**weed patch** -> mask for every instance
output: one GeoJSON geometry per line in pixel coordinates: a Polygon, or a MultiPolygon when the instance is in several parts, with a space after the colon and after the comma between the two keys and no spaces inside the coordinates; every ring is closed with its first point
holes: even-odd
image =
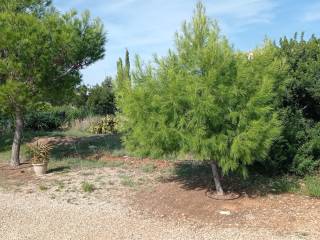
{"type": "Polygon", "coordinates": [[[96,189],[94,184],[90,183],[86,181],[82,182],[82,183],[81,187],[84,192],[91,193],[96,189]]]}

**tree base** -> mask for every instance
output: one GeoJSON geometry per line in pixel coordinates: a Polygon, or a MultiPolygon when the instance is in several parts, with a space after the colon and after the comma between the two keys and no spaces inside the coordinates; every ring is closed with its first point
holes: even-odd
{"type": "Polygon", "coordinates": [[[215,191],[207,191],[206,194],[207,197],[217,200],[234,200],[239,198],[240,196],[240,194],[231,192],[226,193],[223,195],[219,194],[215,191]]]}

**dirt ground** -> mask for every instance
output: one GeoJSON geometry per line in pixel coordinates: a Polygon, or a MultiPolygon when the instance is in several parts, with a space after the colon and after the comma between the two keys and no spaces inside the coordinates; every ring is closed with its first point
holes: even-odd
{"type": "Polygon", "coordinates": [[[104,161],[122,161],[126,163],[115,167],[106,167],[91,169],[79,169],[66,172],[52,172],[43,177],[34,176],[31,165],[26,163],[22,165],[17,169],[13,169],[5,164],[0,165],[0,239],[133,239],[316,239],[320,239],[320,200],[295,194],[268,194],[264,196],[249,196],[244,194],[239,199],[227,201],[215,200],[207,197],[205,187],[189,188],[182,183],[173,179],[164,181],[162,174],[172,165],[166,161],[146,159],[138,159],[126,157],[121,158],[105,155],[94,157],[104,161]],[[93,192],[85,192],[82,186],[84,182],[94,185],[93,192]],[[152,162],[155,166],[156,171],[146,171],[141,167],[152,162]]]}
{"type": "Polygon", "coordinates": [[[56,233],[62,239],[116,239],[227,239],[286,239],[320,239],[320,201],[306,197],[286,194],[252,198],[244,197],[230,201],[221,201],[208,198],[203,189],[197,190],[187,190],[178,182],[157,182],[150,173],[142,173],[139,169],[107,168],[73,171],[62,174],[52,173],[43,178],[36,178],[33,174],[29,165],[26,164],[15,170],[5,166],[0,166],[3,186],[5,177],[7,189],[2,187],[0,192],[1,208],[1,223],[0,232],[3,239],[44,239],[55,239],[56,233]],[[96,190],[91,193],[84,193],[80,186],[83,181],[94,183],[96,190]],[[119,230],[119,226],[107,227],[99,221],[110,223],[112,218],[118,218],[117,223],[124,226],[131,225],[119,230]],[[71,218],[73,222],[70,230],[63,227],[59,230],[56,225],[71,225],[64,220],[71,218]],[[33,227],[34,238],[29,235],[25,223],[33,227]],[[35,225],[34,220],[48,222],[43,226],[35,225]],[[129,177],[134,184],[123,184],[123,180],[129,177]],[[79,223],[84,228],[78,232],[77,227],[79,223]],[[11,224],[17,226],[18,231],[12,230],[11,224]],[[106,211],[99,211],[106,204],[106,211]],[[154,230],[155,236],[149,232],[154,230]],[[93,218],[92,223],[88,220],[93,218]]]}

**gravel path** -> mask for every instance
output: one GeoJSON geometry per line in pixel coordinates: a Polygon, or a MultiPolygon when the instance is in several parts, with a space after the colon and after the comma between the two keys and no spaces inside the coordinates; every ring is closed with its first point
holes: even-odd
{"type": "Polygon", "coordinates": [[[285,239],[320,239],[315,236],[301,236],[297,235],[287,236],[280,235],[264,230],[232,229],[224,228],[218,229],[215,227],[205,224],[201,226],[185,221],[178,222],[164,218],[157,218],[136,212],[130,208],[123,198],[109,196],[103,201],[89,201],[85,199],[76,204],[69,203],[58,199],[50,199],[45,193],[33,193],[27,194],[18,192],[4,193],[0,193],[0,239],[7,240],[18,240],[22,239],[43,240],[57,239],[62,240],[68,239],[83,240],[136,239],[156,240],[167,239],[233,239],[260,240],[285,239]]]}

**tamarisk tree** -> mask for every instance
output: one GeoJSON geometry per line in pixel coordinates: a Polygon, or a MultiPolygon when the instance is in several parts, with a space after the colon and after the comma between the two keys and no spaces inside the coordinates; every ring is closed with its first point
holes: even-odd
{"type": "Polygon", "coordinates": [[[220,180],[220,171],[225,174],[231,171],[240,171],[245,177],[247,173],[247,166],[258,160],[264,159],[274,139],[280,134],[280,124],[273,110],[273,89],[278,70],[282,68],[284,64],[282,60],[275,57],[276,48],[267,41],[262,49],[257,49],[250,55],[234,51],[225,37],[221,36],[216,22],[212,21],[206,16],[204,6],[199,2],[191,22],[183,24],[181,33],[176,33],[176,50],[170,51],[166,57],[155,59],[155,63],[144,67],[137,61],[135,69],[131,75],[131,86],[118,102],[119,114],[123,121],[124,143],[128,149],[142,156],[148,155],[156,157],[174,153],[191,155],[196,160],[210,163],[216,188],[217,194],[224,195],[220,180]]]}
{"type": "Polygon", "coordinates": [[[10,1],[0,0],[0,109],[11,114],[15,117],[15,130],[12,148],[11,166],[17,166],[20,162],[19,157],[23,126],[23,117],[25,113],[40,101],[61,102],[63,98],[73,91],[75,87],[81,80],[80,70],[100,59],[104,56],[104,46],[106,39],[102,24],[98,19],[90,19],[89,12],[85,12],[80,16],[74,11],[62,14],[56,11],[49,0],[14,0],[10,1]]]}

